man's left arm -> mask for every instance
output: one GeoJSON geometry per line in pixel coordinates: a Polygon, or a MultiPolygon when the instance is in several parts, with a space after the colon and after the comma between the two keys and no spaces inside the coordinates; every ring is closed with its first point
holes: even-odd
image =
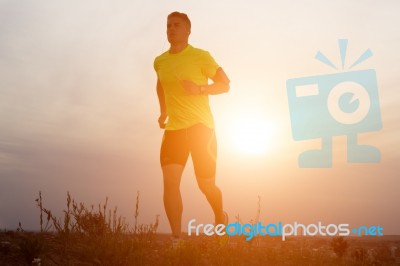
{"type": "Polygon", "coordinates": [[[206,85],[202,85],[200,86],[195,84],[194,82],[186,80],[183,81],[183,86],[186,91],[190,94],[195,95],[214,95],[224,93],[229,91],[230,87],[229,83],[231,82],[221,67],[219,67],[216,72],[216,74],[210,79],[214,82],[211,84],[206,85]]]}

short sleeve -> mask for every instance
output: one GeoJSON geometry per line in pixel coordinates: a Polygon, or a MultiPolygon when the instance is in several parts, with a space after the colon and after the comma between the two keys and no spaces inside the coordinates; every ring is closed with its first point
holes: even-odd
{"type": "Polygon", "coordinates": [[[157,62],[158,60],[157,59],[159,58],[155,58],[155,59],[153,63],[153,67],[156,72],[158,71],[158,66],[157,62]]]}
{"type": "Polygon", "coordinates": [[[204,50],[203,57],[203,62],[202,71],[205,76],[209,78],[211,78],[215,76],[217,69],[218,71],[219,66],[209,52],[205,51],[204,50]]]}

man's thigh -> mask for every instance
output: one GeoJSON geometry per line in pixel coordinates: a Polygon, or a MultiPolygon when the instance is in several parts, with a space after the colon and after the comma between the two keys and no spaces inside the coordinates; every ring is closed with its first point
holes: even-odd
{"type": "Polygon", "coordinates": [[[217,143],[215,134],[214,129],[207,128],[207,127],[201,124],[191,127],[189,131],[190,148],[195,172],[197,179],[204,179],[215,178],[216,170],[217,147],[217,143]]]}
{"type": "Polygon", "coordinates": [[[188,142],[187,132],[186,128],[181,130],[165,130],[162,141],[160,153],[160,163],[162,167],[172,164],[177,164],[185,166],[190,152],[188,142]]]}

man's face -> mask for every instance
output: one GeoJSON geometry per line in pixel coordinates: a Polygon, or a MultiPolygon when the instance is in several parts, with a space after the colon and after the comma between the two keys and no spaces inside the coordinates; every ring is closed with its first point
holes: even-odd
{"type": "Polygon", "coordinates": [[[189,37],[190,31],[188,24],[182,19],[178,17],[169,17],[167,21],[167,35],[168,41],[172,44],[176,44],[184,42],[187,42],[189,37]]]}

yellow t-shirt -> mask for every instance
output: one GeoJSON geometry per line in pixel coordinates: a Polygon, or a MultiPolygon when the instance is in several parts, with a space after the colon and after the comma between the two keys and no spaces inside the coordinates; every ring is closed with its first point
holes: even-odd
{"type": "Polygon", "coordinates": [[[208,52],[189,45],[183,51],[173,54],[167,51],[155,58],[154,67],[164,91],[168,119],[165,130],[175,130],[187,128],[198,123],[202,123],[210,128],[214,128],[213,116],[210,109],[208,95],[189,95],[184,89],[181,83],[184,80],[189,80],[198,85],[204,85],[208,84],[208,79],[214,76],[219,66],[208,52]]]}

